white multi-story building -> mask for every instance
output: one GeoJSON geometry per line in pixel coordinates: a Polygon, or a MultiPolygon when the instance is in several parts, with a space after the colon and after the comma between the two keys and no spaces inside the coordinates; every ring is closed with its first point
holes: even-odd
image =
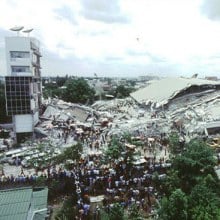
{"type": "Polygon", "coordinates": [[[40,58],[41,58],[39,41],[34,38],[30,37],[18,36],[12,37],[6,37],[6,54],[7,76],[5,77],[6,91],[6,102],[7,114],[12,116],[14,129],[15,134],[20,133],[33,132],[34,126],[38,123],[39,117],[39,111],[41,103],[42,90],[41,85],[41,73],[40,58]]]}

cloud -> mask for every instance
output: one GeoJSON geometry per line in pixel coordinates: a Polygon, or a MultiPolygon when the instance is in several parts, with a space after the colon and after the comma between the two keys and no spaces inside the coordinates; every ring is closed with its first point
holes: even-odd
{"type": "Polygon", "coordinates": [[[129,49],[128,51],[127,49],[127,53],[129,56],[138,57],[145,57],[149,58],[152,62],[157,63],[166,62],[166,59],[163,58],[152,53],[151,52],[142,50],[142,51],[133,50],[129,49]]]}
{"type": "Polygon", "coordinates": [[[126,16],[121,12],[118,0],[110,0],[112,1],[106,0],[83,0],[81,1],[82,5],[82,14],[85,18],[90,20],[94,20],[106,23],[128,23],[129,20],[127,16],[126,16]]]}
{"type": "Polygon", "coordinates": [[[201,8],[202,11],[209,19],[217,21],[220,20],[220,1],[218,0],[204,0],[202,5],[201,8]]]}
{"type": "Polygon", "coordinates": [[[111,76],[119,74],[129,75],[149,73],[157,73],[182,74],[190,72],[209,72],[213,69],[218,73],[220,72],[219,61],[215,56],[219,56],[220,46],[219,42],[220,36],[220,25],[212,20],[219,20],[220,11],[219,7],[220,3],[216,0],[134,0],[56,0],[0,0],[0,57],[0,73],[4,72],[1,65],[4,54],[4,37],[17,35],[8,30],[15,25],[35,28],[31,35],[41,41],[42,63],[42,75],[67,74],[81,74],[87,75],[96,72],[100,75],[105,74],[111,76]]]}
{"type": "Polygon", "coordinates": [[[114,56],[106,56],[105,59],[105,61],[110,62],[116,62],[121,61],[124,59],[122,57],[114,56]]]}
{"type": "Polygon", "coordinates": [[[66,5],[61,6],[63,7],[54,10],[54,11],[61,20],[64,19],[68,20],[69,22],[73,24],[77,24],[77,23],[76,19],[74,15],[74,11],[69,7],[66,5]]]}

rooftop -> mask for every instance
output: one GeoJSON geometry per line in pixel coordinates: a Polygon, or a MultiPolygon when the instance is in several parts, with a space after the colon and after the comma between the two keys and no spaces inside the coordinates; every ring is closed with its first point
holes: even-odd
{"type": "Polygon", "coordinates": [[[23,188],[19,189],[15,189],[5,190],[0,191],[0,220],[23,220],[27,219],[27,214],[29,209],[32,193],[32,189],[30,188],[23,188]]]}
{"type": "Polygon", "coordinates": [[[159,106],[166,104],[167,104],[170,99],[174,98],[177,94],[186,89],[194,85],[198,86],[205,85],[220,85],[220,81],[213,81],[195,78],[163,78],[165,79],[155,80],[149,85],[144,88],[140,89],[137,91],[130,94],[132,98],[134,98],[137,102],[146,104],[150,102],[153,103],[157,104],[159,106]]]}
{"type": "MultiPolygon", "coordinates": [[[[48,189],[46,188],[38,188],[33,190],[32,188],[28,187],[26,188],[19,188],[3,190],[0,190],[0,220],[25,220],[29,218],[27,217],[31,215],[30,210],[31,206],[33,206],[32,211],[34,211],[44,209],[47,207],[47,201],[48,189]]],[[[36,220],[45,219],[46,211],[44,211],[41,215],[37,213],[35,214],[33,219],[36,220]]]]}

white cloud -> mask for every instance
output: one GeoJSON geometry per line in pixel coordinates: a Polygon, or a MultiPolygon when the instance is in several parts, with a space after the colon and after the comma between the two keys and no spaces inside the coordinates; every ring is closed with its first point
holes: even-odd
{"type": "MultiPolygon", "coordinates": [[[[121,72],[125,74],[130,74],[135,69],[147,72],[153,70],[167,71],[174,74],[176,70],[183,73],[203,71],[211,72],[212,66],[217,74],[220,70],[217,64],[219,60],[212,58],[220,55],[220,27],[219,23],[207,18],[204,14],[204,0],[116,0],[112,1],[104,0],[76,0],[72,1],[66,0],[0,0],[0,29],[8,30],[15,25],[22,25],[35,28],[32,35],[40,39],[42,45],[42,49],[45,54],[53,54],[60,57],[60,68],[55,68],[62,73],[62,65],[68,62],[71,69],[76,68],[76,71],[97,72],[96,70],[117,74],[115,71],[120,67],[121,72]],[[74,63],[75,67],[71,64],[71,60],[76,59],[74,63]],[[102,69],[107,67],[109,70],[102,69]]],[[[50,57],[44,56],[44,64],[52,63],[50,57]]],[[[47,74],[51,72],[47,66],[47,74]]],[[[8,31],[8,36],[13,34],[8,31]]]]}

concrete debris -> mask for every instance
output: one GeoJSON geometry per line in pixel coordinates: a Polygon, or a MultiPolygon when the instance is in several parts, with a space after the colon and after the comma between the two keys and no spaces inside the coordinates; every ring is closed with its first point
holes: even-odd
{"type": "MultiPolygon", "coordinates": [[[[155,95],[155,91],[150,93],[154,87],[151,83],[144,91],[149,93],[145,93],[146,99],[143,92],[138,100],[138,92],[131,94],[131,97],[123,99],[102,100],[95,102],[92,106],[88,106],[70,103],[55,99],[48,100],[45,111],[41,117],[40,122],[35,129],[36,137],[44,138],[51,141],[58,148],[62,149],[80,141],[93,140],[94,136],[90,137],[93,133],[98,141],[94,143],[98,146],[95,152],[91,149],[87,149],[84,153],[85,157],[92,154],[101,154],[107,145],[109,139],[114,135],[119,136],[128,133],[135,137],[144,137],[148,143],[162,137],[166,137],[172,132],[178,132],[185,141],[197,136],[202,136],[206,137],[215,135],[215,133],[220,134],[220,93],[218,81],[216,82],[206,80],[192,79],[183,79],[181,78],[175,81],[173,89],[165,87],[168,91],[161,97],[155,95]],[[150,96],[155,98],[150,106],[142,105],[139,101],[153,100],[150,96]],[[166,102],[166,106],[160,104],[166,102]]],[[[169,79],[164,79],[155,83],[165,83],[169,79]]]]}
{"type": "MultiPolygon", "coordinates": [[[[111,135],[116,134],[121,134],[126,132],[134,134],[149,136],[160,136],[161,133],[168,133],[172,131],[178,131],[183,133],[188,136],[204,133],[206,123],[214,121],[220,120],[220,92],[218,89],[218,82],[198,79],[188,79],[180,78],[175,80],[175,85],[172,89],[165,85],[166,91],[165,93],[159,97],[159,93],[156,97],[156,92],[151,91],[155,85],[150,84],[147,89],[145,88],[146,95],[145,102],[150,96],[154,97],[154,106],[151,100],[151,108],[141,105],[137,100],[143,100],[144,94],[138,99],[138,92],[131,94],[131,97],[124,99],[101,100],[94,103],[91,107],[75,104],[65,102],[61,100],[53,100],[48,105],[41,119],[42,123],[38,125],[43,128],[47,132],[51,132],[51,124],[54,126],[61,126],[59,123],[64,123],[61,125],[68,127],[71,120],[71,127],[74,123],[75,129],[83,129],[79,132],[84,132],[85,128],[91,128],[98,127],[111,135]],[[161,107],[161,103],[166,103],[166,106],[161,107]]],[[[157,84],[163,85],[171,81],[172,83],[174,79],[164,79],[160,81],[153,81],[157,84]]],[[[158,92],[162,94],[162,88],[158,92]]]]}
{"type": "Polygon", "coordinates": [[[36,127],[35,126],[34,131],[36,134],[36,135],[38,138],[47,137],[48,135],[47,131],[41,127],[36,127]]]}
{"type": "Polygon", "coordinates": [[[56,102],[53,102],[53,104],[49,104],[46,109],[41,118],[41,119],[45,119],[61,121],[66,121],[69,119],[74,119],[74,118],[79,121],[85,122],[89,115],[93,113],[93,111],[92,109],[85,106],[81,106],[76,104],[67,103],[61,100],[60,100],[56,102]]]}

